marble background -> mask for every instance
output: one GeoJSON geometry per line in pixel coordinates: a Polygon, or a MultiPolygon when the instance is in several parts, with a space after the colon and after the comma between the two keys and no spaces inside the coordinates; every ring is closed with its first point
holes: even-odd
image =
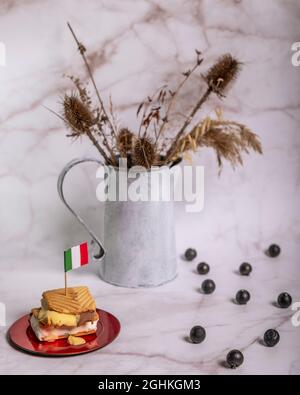
{"type": "MultiPolygon", "coordinates": [[[[204,55],[203,72],[219,54],[230,52],[244,62],[243,72],[223,103],[215,98],[201,111],[203,115],[209,114],[217,105],[223,108],[225,116],[247,124],[260,135],[265,155],[246,157],[244,168],[234,171],[227,165],[219,179],[213,151],[205,150],[195,156],[194,162],[205,166],[205,209],[199,214],[186,214],[182,205],[176,205],[176,223],[178,255],[188,246],[197,247],[199,260],[206,260],[212,267],[211,277],[217,282],[217,292],[208,298],[198,293],[202,279],[195,274],[195,263],[179,262],[179,278],[165,287],[151,290],[131,290],[112,287],[98,280],[95,267],[69,275],[74,284],[85,283],[90,286],[100,307],[111,311],[119,317],[124,328],[116,343],[98,352],[68,362],[34,358],[11,349],[5,341],[6,327],[0,327],[0,372],[41,373],[192,373],[233,373],[223,366],[224,355],[232,348],[241,348],[245,354],[245,365],[236,373],[300,374],[300,328],[293,327],[290,322],[291,310],[280,310],[272,305],[278,293],[287,289],[296,301],[300,301],[300,277],[299,254],[300,225],[299,206],[300,99],[299,95],[300,69],[291,65],[291,44],[300,39],[300,3],[296,0],[238,0],[92,0],[84,2],[77,0],[1,0],[0,5],[0,41],[6,45],[6,66],[0,68],[0,302],[7,304],[7,326],[38,302],[42,290],[62,285],[62,249],[86,239],[86,234],[65,209],[57,197],[56,182],[59,171],[71,158],[97,154],[87,141],[73,142],[65,137],[66,132],[60,122],[42,106],[59,109],[60,97],[71,85],[62,75],[68,73],[86,77],[82,63],[65,22],[70,22],[87,48],[96,79],[106,101],[111,93],[120,119],[134,129],[136,125],[135,113],[137,104],[163,82],[167,80],[175,84],[183,71],[194,61],[194,49],[198,48],[204,55]],[[277,348],[267,350],[258,339],[268,327],[279,327],[282,339],[277,348]],[[195,323],[207,327],[207,341],[199,346],[190,345],[184,338],[195,323]],[[230,300],[239,288],[248,288],[252,294],[252,303],[244,307],[237,306],[230,300]],[[251,279],[241,278],[235,271],[243,260],[250,261],[255,268],[251,279]],[[263,252],[270,242],[280,243],[283,252],[276,261],[266,257],[263,252]]],[[[95,173],[91,164],[68,179],[68,196],[82,214],[100,234],[102,209],[94,194],[95,173]]],[[[188,90],[182,99],[187,103],[192,97],[188,90]]]]}

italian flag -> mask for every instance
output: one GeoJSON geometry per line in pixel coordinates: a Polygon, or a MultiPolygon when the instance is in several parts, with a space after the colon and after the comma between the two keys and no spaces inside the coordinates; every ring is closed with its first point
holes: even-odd
{"type": "Polygon", "coordinates": [[[86,242],[76,246],[75,246],[65,251],[64,252],[64,266],[65,272],[78,268],[87,264],[88,264],[88,243],[86,242]]]}

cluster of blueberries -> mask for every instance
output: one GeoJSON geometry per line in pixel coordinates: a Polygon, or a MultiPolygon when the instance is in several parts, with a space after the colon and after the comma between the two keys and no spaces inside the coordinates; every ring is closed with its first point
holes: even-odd
{"type": "MultiPolygon", "coordinates": [[[[244,357],[241,351],[237,350],[231,350],[227,355],[226,360],[228,367],[234,369],[243,364],[244,357]]],[[[202,343],[206,337],[206,330],[201,326],[194,326],[190,331],[190,340],[196,344],[202,343]]],[[[280,336],[277,330],[273,329],[268,329],[264,334],[264,344],[269,347],[273,347],[280,341],[280,336]]],[[[277,299],[277,305],[282,308],[288,308],[292,303],[292,297],[286,292],[282,292],[277,299]]],[[[237,292],[235,299],[238,304],[243,305],[249,302],[251,295],[247,290],[242,289],[237,292]]],[[[202,282],[202,290],[204,294],[210,294],[214,292],[216,287],[215,283],[212,279],[207,279],[202,282]]],[[[280,254],[281,250],[279,246],[275,244],[271,244],[266,252],[269,257],[275,258],[280,254]]],[[[239,271],[242,276],[249,276],[252,271],[252,267],[249,263],[245,262],[240,265],[239,271]]],[[[185,252],[184,256],[186,261],[191,261],[195,259],[197,255],[197,251],[192,248],[188,248],[185,252]]],[[[210,268],[208,264],[204,262],[202,262],[197,265],[197,272],[201,275],[205,275],[209,272],[210,268]]]]}

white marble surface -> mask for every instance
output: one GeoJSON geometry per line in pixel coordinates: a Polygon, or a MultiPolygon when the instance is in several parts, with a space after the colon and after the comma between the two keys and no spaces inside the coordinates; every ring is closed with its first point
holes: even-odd
{"type": "MultiPolygon", "coordinates": [[[[288,290],[296,301],[300,301],[299,239],[300,234],[299,199],[300,102],[299,97],[300,68],[291,66],[291,44],[300,38],[300,5],[298,0],[281,1],[179,0],[158,1],[154,0],[95,1],[22,1],[8,0],[0,3],[0,41],[6,44],[7,66],[0,68],[0,244],[0,301],[7,305],[7,326],[38,303],[42,290],[62,284],[62,249],[86,239],[86,234],[63,207],[56,194],[56,178],[62,166],[73,157],[96,153],[88,142],[76,143],[66,139],[62,124],[41,106],[58,107],[58,98],[70,85],[61,75],[67,72],[84,76],[82,64],[66,26],[69,20],[90,51],[96,78],[106,99],[111,92],[120,117],[130,127],[135,128],[135,111],[137,103],[163,81],[177,79],[180,71],[185,70],[194,59],[193,48],[201,49],[205,55],[204,71],[217,54],[231,52],[245,62],[243,73],[222,105],[227,117],[246,123],[261,136],[264,152],[263,157],[251,156],[245,160],[245,168],[234,171],[225,166],[222,177],[218,179],[214,154],[205,150],[195,157],[195,162],[205,166],[205,208],[201,213],[190,215],[178,203],[176,219],[178,254],[190,245],[197,248],[200,260],[206,260],[211,266],[211,275],[218,285],[215,294],[205,297],[198,292],[202,279],[194,272],[196,264],[179,261],[180,276],[172,283],[158,289],[132,290],[113,287],[98,280],[94,267],[72,273],[69,277],[73,284],[85,283],[91,287],[99,307],[110,311],[120,318],[122,325],[120,337],[112,344],[101,351],[66,361],[32,357],[11,349],[5,339],[6,327],[0,327],[0,373],[7,373],[188,373],[195,374],[212,373],[231,374],[221,363],[230,348],[244,349],[245,361],[243,367],[234,373],[300,374],[300,328],[293,327],[290,322],[291,310],[281,310],[272,305],[279,292],[288,290]],[[256,340],[268,327],[279,327],[281,342],[275,349],[267,349],[256,340]],[[192,345],[185,340],[191,326],[198,324],[207,327],[207,340],[201,345],[192,345]],[[248,288],[252,295],[251,303],[243,307],[235,305],[231,299],[239,288],[248,288]],[[283,251],[280,257],[273,260],[264,256],[263,249],[271,242],[279,242],[283,251]],[[243,260],[249,260],[254,266],[252,278],[242,278],[235,271],[243,260]]],[[[94,171],[88,167],[79,172],[72,198],[83,214],[101,232],[101,208],[94,195],[94,171]]],[[[203,111],[205,115],[220,102],[215,98],[203,111]]]]}

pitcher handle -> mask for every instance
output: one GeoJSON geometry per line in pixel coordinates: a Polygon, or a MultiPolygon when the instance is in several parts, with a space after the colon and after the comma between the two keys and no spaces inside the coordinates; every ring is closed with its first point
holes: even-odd
{"type": "Polygon", "coordinates": [[[92,243],[94,242],[98,245],[99,249],[99,253],[93,255],[93,258],[98,261],[100,261],[104,258],[105,254],[105,250],[102,244],[98,238],[94,233],[84,221],[71,207],[67,202],[64,196],[63,185],[65,177],[70,170],[77,165],[87,162],[94,162],[99,164],[103,166],[103,164],[100,160],[93,158],[82,158],[74,159],[66,164],[59,175],[57,183],[57,188],[59,196],[62,201],[68,209],[75,217],[81,224],[92,238],[92,243]]]}

